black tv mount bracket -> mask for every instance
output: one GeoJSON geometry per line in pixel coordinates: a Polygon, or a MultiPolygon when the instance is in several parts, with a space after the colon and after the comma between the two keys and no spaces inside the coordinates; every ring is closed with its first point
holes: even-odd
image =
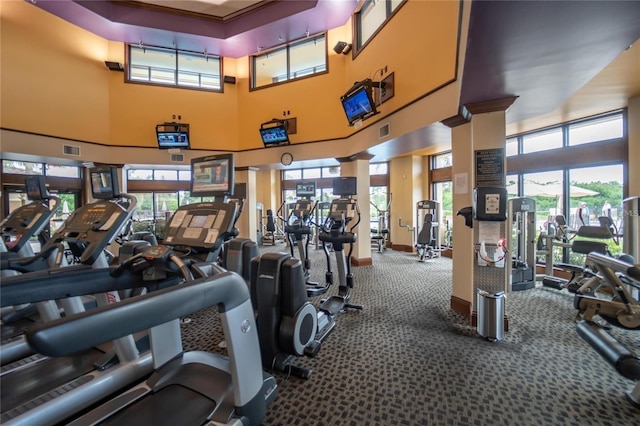
{"type": "Polygon", "coordinates": [[[367,85],[371,87],[375,87],[377,88],[384,89],[386,85],[386,82],[382,81],[372,81],[369,79],[364,79],[366,80],[358,81],[354,82],[353,86],[346,92],[348,94],[364,85],[367,85]]]}
{"type": "Polygon", "coordinates": [[[182,131],[186,131],[188,129],[189,125],[190,124],[185,123],[173,122],[165,122],[161,124],[156,126],[156,127],[160,126],[164,126],[165,128],[169,126],[173,126],[176,132],[182,131]]]}
{"type": "Polygon", "coordinates": [[[283,125],[286,129],[288,126],[288,121],[283,119],[273,118],[273,119],[267,122],[261,124],[261,129],[278,126],[279,125],[283,125]]]}

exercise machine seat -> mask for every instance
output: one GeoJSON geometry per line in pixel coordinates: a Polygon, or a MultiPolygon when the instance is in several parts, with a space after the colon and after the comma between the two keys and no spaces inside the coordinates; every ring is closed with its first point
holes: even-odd
{"type": "Polygon", "coordinates": [[[628,379],[637,381],[640,380],[640,357],[619,342],[612,336],[599,326],[592,322],[583,320],[577,323],[576,328],[579,335],[592,347],[610,364],[617,370],[619,374],[628,379]]]}
{"type": "Polygon", "coordinates": [[[272,209],[268,209],[267,212],[267,217],[266,230],[269,232],[275,232],[276,228],[272,209]]]}
{"type": "Polygon", "coordinates": [[[425,214],[423,225],[417,237],[417,246],[424,246],[431,245],[434,239],[433,236],[433,214],[425,214]]]}

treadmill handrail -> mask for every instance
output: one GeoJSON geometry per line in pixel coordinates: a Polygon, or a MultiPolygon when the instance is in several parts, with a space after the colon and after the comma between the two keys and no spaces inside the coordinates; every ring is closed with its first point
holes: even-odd
{"type": "Polygon", "coordinates": [[[41,354],[58,357],[64,356],[108,342],[124,336],[145,330],[217,304],[220,312],[226,312],[237,307],[249,299],[249,292],[243,279],[235,273],[227,272],[216,276],[199,279],[183,285],[169,288],[109,305],[96,308],[86,312],[34,326],[26,332],[26,337],[31,346],[41,354]]]}
{"type": "Polygon", "coordinates": [[[234,405],[242,407],[251,401],[261,392],[263,385],[263,373],[256,324],[247,286],[243,278],[237,274],[230,271],[211,277],[207,277],[184,284],[98,308],[66,318],[35,326],[27,331],[26,336],[28,342],[36,351],[49,356],[63,356],[159,325],[164,324],[203,309],[217,304],[220,313],[228,349],[230,370],[233,386],[234,405]]]}
{"type": "MultiPolygon", "coordinates": [[[[32,272],[27,274],[3,277],[0,286],[0,307],[11,306],[27,303],[34,303],[49,300],[56,300],[69,297],[90,295],[139,287],[155,285],[157,282],[141,281],[140,273],[127,270],[115,278],[112,273],[117,267],[99,268],[95,269],[89,265],[79,264],[65,267],[32,272]]],[[[174,284],[182,280],[180,276],[172,280],[162,280],[162,286],[174,284]]]]}

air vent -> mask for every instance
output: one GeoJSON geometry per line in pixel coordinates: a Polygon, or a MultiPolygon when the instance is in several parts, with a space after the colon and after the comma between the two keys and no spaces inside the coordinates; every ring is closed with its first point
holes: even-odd
{"type": "Polygon", "coordinates": [[[389,124],[385,124],[379,128],[379,138],[381,139],[386,137],[389,136],[390,133],[389,124]]]}
{"type": "Polygon", "coordinates": [[[180,163],[184,162],[184,154],[176,153],[174,153],[170,155],[170,161],[173,162],[180,162],[180,163]]]}
{"type": "Polygon", "coordinates": [[[80,147],[78,146],[63,145],[63,153],[64,155],[75,156],[80,156],[80,147]]]}

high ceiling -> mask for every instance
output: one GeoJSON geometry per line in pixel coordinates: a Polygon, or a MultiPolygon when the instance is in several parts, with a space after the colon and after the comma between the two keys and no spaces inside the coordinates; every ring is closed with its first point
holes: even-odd
{"type": "Polygon", "coordinates": [[[210,53],[226,57],[238,58],[293,40],[341,26],[347,23],[357,4],[356,0],[225,0],[173,1],[149,0],[141,1],[119,0],[25,0],[33,3],[38,7],[60,17],[108,40],[159,46],[174,46],[179,49],[210,53]]]}
{"type": "MultiPolygon", "coordinates": [[[[640,32],[640,2],[635,1],[472,1],[460,104],[488,101],[513,96],[519,97],[507,111],[507,134],[513,134],[625,107],[628,99],[640,95],[640,32]]],[[[208,0],[174,1],[148,0],[141,1],[29,0],[37,6],[109,40],[156,45],[174,45],[179,48],[234,57],[242,57],[285,42],[344,25],[358,4],[356,0],[208,0]]],[[[432,145],[431,139],[442,137],[441,125],[435,125],[385,143],[375,157],[399,155],[432,145]]]]}
{"type": "Polygon", "coordinates": [[[185,11],[209,15],[224,19],[243,13],[254,8],[262,3],[268,3],[271,1],[261,0],[244,0],[240,1],[234,0],[175,0],[171,1],[165,0],[137,0],[143,3],[164,7],[168,7],[173,8],[179,11],[185,11]]]}

